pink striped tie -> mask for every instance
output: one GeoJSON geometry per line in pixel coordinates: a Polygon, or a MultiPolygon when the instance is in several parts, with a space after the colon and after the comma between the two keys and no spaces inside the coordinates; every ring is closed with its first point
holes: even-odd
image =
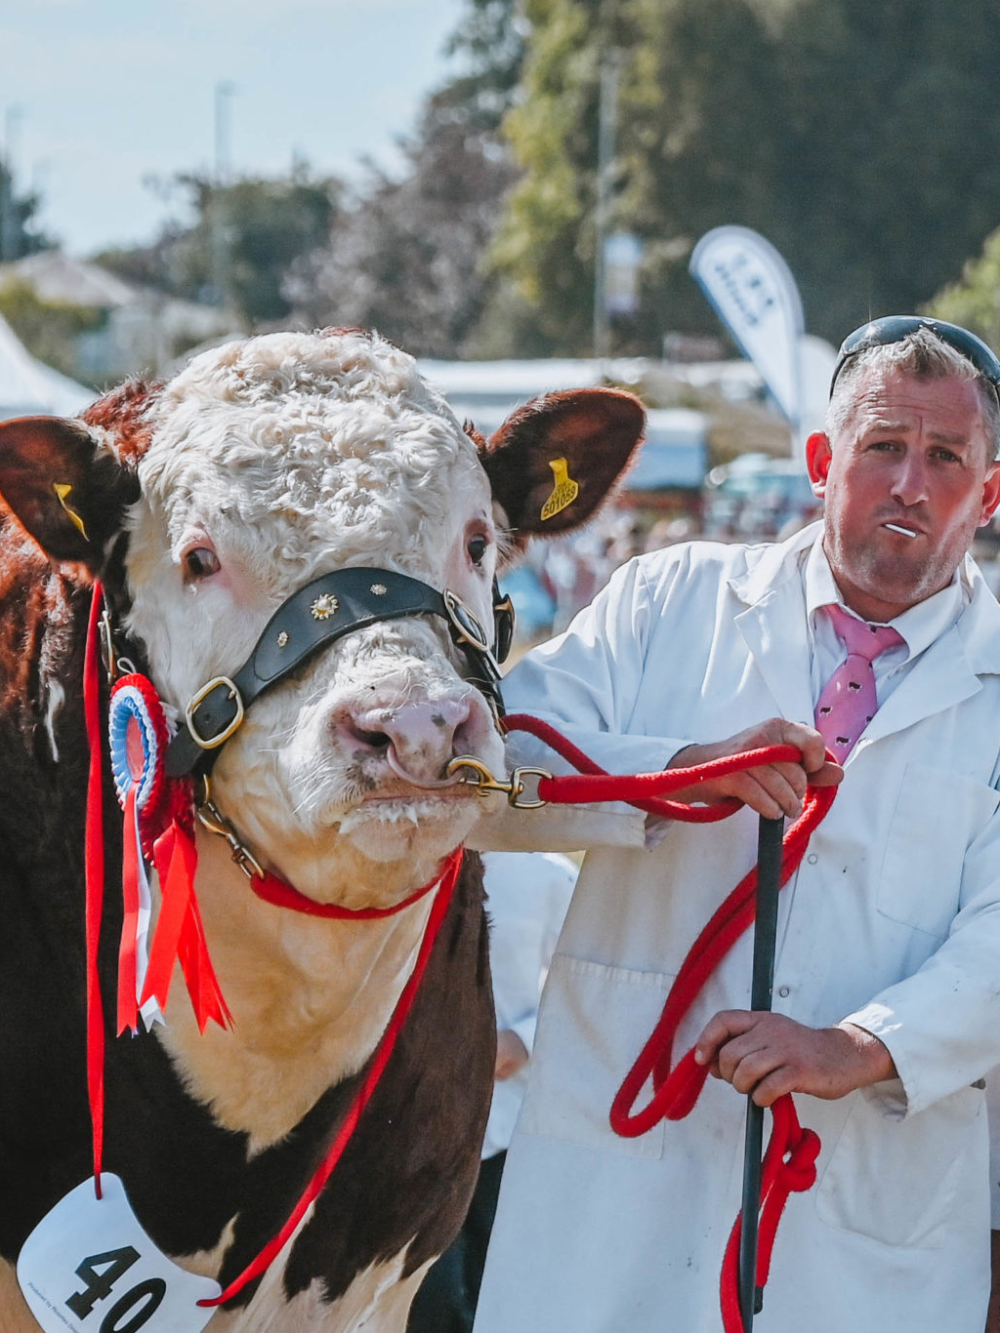
{"type": "Polygon", "coordinates": [[[847,649],[848,657],[835,671],[823,689],[815,712],[815,724],[838,761],[843,763],[875,714],[878,706],[872,661],[882,653],[906,641],[891,626],[874,626],[859,620],[839,605],[831,604],[820,609],[830,617],[838,637],[847,649]]]}

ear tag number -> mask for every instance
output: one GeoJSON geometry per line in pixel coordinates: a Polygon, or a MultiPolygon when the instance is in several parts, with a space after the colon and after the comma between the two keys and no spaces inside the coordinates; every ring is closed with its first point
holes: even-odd
{"type": "Polygon", "coordinates": [[[579,484],[568,476],[568,462],[566,458],[559,458],[550,461],[549,466],[554,476],[554,488],[542,508],[540,516],[543,521],[553,517],[573,503],[579,493],[579,484]]]}
{"type": "Polygon", "coordinates": [[[146,1234],[132,1211],[120,1177],[102,1172],[102,1200],[96,1198],[93,1180],[87,1180],[67,1195],[45,1216],[25,1242],[17,1262],[17,1278],[29,1308],[45,1333],[201,1333],[216,1311],[198,1306],[197,1301],[216,1297],[222,1289],[214,1280],[186,1272],[160,1252],[146,1234]]]}

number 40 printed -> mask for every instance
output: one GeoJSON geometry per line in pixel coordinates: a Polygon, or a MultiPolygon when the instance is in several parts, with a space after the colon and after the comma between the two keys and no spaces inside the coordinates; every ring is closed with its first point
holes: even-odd
{"type": "Polygon", "coordinates": [[[201,1333],[216,1310],[198,1303],[216,1297],[221,1289],[216,1281],[186,1271],[161,1252],[146,1233],[131,1208],[121,1179],[105,1171],[101,1178],[102,1198],[97,1200],[93,1180],[85,1181],[64,1197],[37,1226],[22,1247],[16,1270],[23,1297],[44,1333],[201,1333]]]}
{"type": "MultiPolygon", "coordinates": [[[[114,1287],[141,1257],[133,1246],[124,1247],[89,1256],[78,1265],[75,1271],[86,1283],[85,1289],[70,1296],[65,1303],[82,1321],[92,1313],[95,1303],[110,1296],[114,1287]]],[[[128,1289],[106,1312],[99,1326],[98,1333],[137,1333],[149,1320],[162,1303],[167,1289],[165,1279],[158,1277],[148,1277],[128,1289]]]]}

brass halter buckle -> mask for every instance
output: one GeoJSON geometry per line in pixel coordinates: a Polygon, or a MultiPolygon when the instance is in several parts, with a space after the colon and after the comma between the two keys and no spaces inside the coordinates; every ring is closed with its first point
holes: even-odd
{"type": "Polygon", "coordinates": [[[196,813],[201,823],[210,831],[225,839],[230,848],[233,860],[249,879],[265,877],[265,871],[239,837],[231,823],[223,816],[212,800],[209,778],[203,775],[201,779],[202,786],[201,799],[197,802],[196,813]]]}
{"type": "Polygon", "coordinates": [[[540,779],[551,778],[552,774],[541,768],[526,766],[514,768],[509,781],[498,780],[482,761],[472,756],[457,756],[447,764],[446,777],[452,777],[466,769],[472,776],[462,776],[459,781],[477,787],[479,795],[486,797],[491,791],[504,793],[510,806],[516,809],[536,809],[544,807],[548,802],[538,798],[537,791],[534,799],[522,799],[526,789],[524,778],[530,776],[540,779]]]}
{"type": "Polygon", "coordinates": [[[245,712],[244,704],[239,689],[229,677],[219,676],[209,681],[195,693],[185,708],[185,716],[187,727],[195,743],[203,750],[210,750],[219,747],[237,730],[244,720],[245,712]],[[196,711],[206,697],[215,689],[220,686],[228,688],[230,698],[236,701],[236,714],[229,724],[212,737],[204,738],[197,731],[194,720],[196,711]]]}

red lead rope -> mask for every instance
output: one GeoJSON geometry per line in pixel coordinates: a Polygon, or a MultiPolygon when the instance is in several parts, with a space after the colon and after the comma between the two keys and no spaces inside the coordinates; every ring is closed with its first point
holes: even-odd
{"type": "MultiPolygon", "coordinates": [[[[637,1137],[663,1119],[680,1120],[692,1112],[710,1071],[695,1062],[693,1047],[673,1066],[673,1047],[678,1027],[719,962],[754,920],[757,871],[755,866],[724,900],[691,948],[671,988],[656,1027],[619,1089],[610,1112],[611,1129],[622,1137],[637,1137]],[[653,1095],[642,1109],[634,1109],[646,1083],[651,1082],[653,1095]]],[[[542,740],[587,776],[542,778],[538,784],[538,798],[557,804],[621,799],[643,810],[689,822],[722,818],[734,812],[739,803],[695,808],[655,798],[700,782],[767,763],[799,760],[801,754],[794,746],[774,746],[737,755],[692,769],[675,769],[632,777],[610,776],[551,726],[526,714],[508,716],[507,731],[525,731],[542,740]]],[[[778,1099],[771,1108],[774,1125],[763,1163],[756,1286],[766,1285],[778,1223],[790,1192],[808,1190],[816,1180],[815,1162],[821,1146],[815,1131],[801,1128],[790,1093],[778,1099]]],[[[837,788],[809,787],[802,813],[785,834],[780,885],[784,886],[797,870],[812,834],[830,808],[837,788]]],[[[729,1239],[722,1268],[720,1298],[725,1333],[744,1333],[738,1289],[738,1263],[741,1219],[738,1214],[729,1239]]]]}
{"type": "MultiPolygon", "coordinates": [[[[714,968],[755,917],[756,869],[746,876],[720,907],[693,946],[675,981],[655,1030],[616,1096],[611,1112],[611,1127],[623,1137],[646,1133],[660,1118],[681,1119],[694,1107],[709,1071],[695,1064],[691,1050],[671,1069],[673,1043],[678,1025],[714,968]],[[642,1111],[632,1109],[648,1079],[654,1094],[642,1111]]],[[[793,746],[770,746],[692,768],[631,776],[611,776],[548,724],[526,715],[510,715],[505,729],[531,732],[574,765],[583,776],[540,778],[537,792],[542,801],[566,804],[621,799],[651,814],[692,822],[711,822],[725,817],[741,807],[737,800],[703,808],[661,799],[666,793],[763,764],[800,760],[800,752],[793,746]]],[[[87,994],[87,1076],[92,1125],[95,1189],[100,1199],[104,1116],[104,1021],[97,962],[104,884],[102,766],[97,629],[103,598],[101,586],[95,581],[85,652],[84,697],[89,766],[85,845],[87,994]]],[[[332,1174],[378,1084],[415,999],[461,870],[462,848],[448,856],[436,879],[390,911],[401,910],[432,890],[437,889],[412,974],[404,986],[363,1081],[328,1150],[280,1231],[218,1297],[198,1303],[203,1306],[221,1306],[263,1273],[291,1238],[332,1174]]],[[[800,1129],[790,1095],[773,1105],[774,1129],[764,1160],[757,1286],[765,1285],[778,1221],[789,1193],[812,1186],[819,1140],[812,1131],[800,1129]]],[[[785,836],[781,883],[786,883],[802,859],[809,837],[831,805],[836,788],[810,788],[803,812],[785,836]]],[[[740,1221],[737,1217],[725,1256],[722,1278],[722,1312],[726,1333],[743,1333],[737,1287],[740,1221]]],[[[382,916],[383,910],[344,911],[312,905],[302,908],[302,895],[270,876],[258,892],[273,904],[330,916],[382,916]]]]}
{"type": "Polygon", "coordinates": [[[348,1144],[362,1113],[373,1095],[415,999],[441,925],[447,913],[462,864],[463,848],[458,848],[446,859],[443,869],[431,886],[438,886],[414,968],[397,1002],[387,1027],[377,1047],[368,1072],[325,1156],[316,1170],[290,1216],[280,1230],[250,1264],[215,1298],[198,1301],[199,1306],[219,1306],[233,1297],[255,1278],[261,1276],[291,1238],[310,1206],[320,1194],[348,1144]]]}
{"type": "MultiPolygon", "coordinates": [[[[464,849],[460,846],[445,859],[434,879],[401,902],[388,909],[342,909],[313,903],[274,877],[270,877],[261,896],[277,905],[326,917],[372,919],[399,912],[433,891],[434,898],[412,973],[405,984],[372,1057],[370,1066],[331,1144],[285,1223],[245,1269],[217,1297],[197,1302],[206,1307],[222,1305],[263,1274],[289,1240],[324,1187],[348,1145],[363,1112],[374,1093],[414,1003],[461,871],[464,849]]],[[[98,967],[98,955],[104,887],[102,772],[103,738],[100,709],[98,632],[104,592],[95,580],[86,640],[83,687],[86,732],[89,750],[88,791],[85,836],[85,926],[87,977],[86,1013],[88,1098],[92,1124],[92,1149],[96,1194],[100,1200],[104,1125],[104,1018],[98,967]]],[[[184,963],[175,949],[165,951],[172,971],[174,957],[184,963]]],[[[150,960],[150,976],[156,967],[155,948],[150,960]]],[[[186,878],[193,884],[193,866],[186,878]]]]}

